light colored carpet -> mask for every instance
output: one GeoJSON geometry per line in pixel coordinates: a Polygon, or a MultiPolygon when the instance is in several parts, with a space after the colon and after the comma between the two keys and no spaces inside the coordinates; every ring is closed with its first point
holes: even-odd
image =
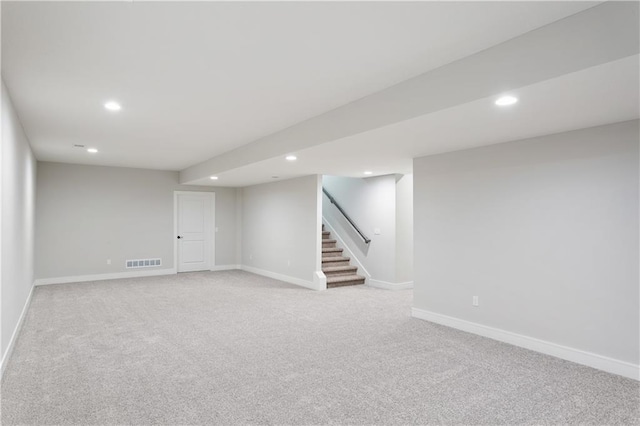
{"type": "Polygon", "coordinates": [[[315,292],[244,272],[231,271],[38,287],[2,385],[2,424],[222,424],[620,424],[640,423],[638,382],[409,317],[412,291],[393,292],[358,286],[315,292]]]}

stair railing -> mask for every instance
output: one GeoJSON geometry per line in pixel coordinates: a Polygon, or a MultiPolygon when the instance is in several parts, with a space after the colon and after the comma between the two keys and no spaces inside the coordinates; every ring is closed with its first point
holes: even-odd
{"type": "Polygon", "coordinates": [[[362,238],[364,240],[365,244],[369,244],[371,241],[359,228],[349,216],[341,207],[336,201],[328,192],[324,187],[322,189],[324,194],[327,196],[331,203],[335,205],[336,207],[349,223],[356,231],[362,238]]]}

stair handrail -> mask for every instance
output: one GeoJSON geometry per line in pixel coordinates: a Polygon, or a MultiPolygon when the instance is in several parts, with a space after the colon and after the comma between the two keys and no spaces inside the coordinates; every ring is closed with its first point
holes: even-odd
{"type": "Polygon", "coordinates": [[[365,244],[369,244],[371,241],[359,228],[349,216],[341,207],[337,202],[334,197],[331,196],[327,190],[323,187],[322,189],[324,194],[327,196],[331,203],[335,205],[336,207],[349,223],[357,232],[362,238],[364,240],[365,244]]]}

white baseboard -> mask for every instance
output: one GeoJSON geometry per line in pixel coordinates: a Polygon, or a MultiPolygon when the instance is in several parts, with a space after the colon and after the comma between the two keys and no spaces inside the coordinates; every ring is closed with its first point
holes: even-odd
{"type": "Polygon", "coordinates": [[[37,279],[34,281],[36,286],[44,285],[70,283],[87,282],[126,278],[132,278],[154,276],[169,275],[176,274],[177,272],[176,268],[170,268],[166,269],[155,269],[136,271],[87,275],[60,277],[37,279]]]}
{"type": "Polygon", "coordinates": [[[394,283],[383,281],[371,279],[367,279],[365,284],[371,287],[390,290],[398,290],[413,289],[414,285],[413,281],[411,281],[400,283],[394,283]]]}
{"type": "Polygon", "coordinates": [[[327,289],[327,280],[326,276],[322,270],[314,272],[314,281],[315,289],[318,290],[322,291],[327,289]]]}
{"type": "Polygon", "coordinates": [[[293,277],[269,271],[245,265],[241,265],[241,269],[245,271],[275,279],[308,288],[314,290],[321,290],[314,282],[308,281],[293,277]]]}
{"type": "Polygon", "coordinates": [[[216,265],[212,267],[211,267],[210,271],[217,271],[234,270],[241,269],[241,265],[216,265]]]}
{"type": "Polygon", "coordinates": [[[489,338],[516,346],[521,347],[566,360],[636,380],[640,380],[640,366],[627,362],[580,350],[527,336],[440,314],[417,308],[412,308],[412,317],[436,323],[489,338]]]}
{"type": "Polygon", "coordinates": [[[22,311],[20,315],[19,320],[13,332],[5,353],[2,356],[0,363],[0,382],[1,382],[9,359],[10,359],[12,353],[18,336],[23,324],[27,312],[30,305],[35,286],[35,283],[31,288],[29,294],[25,303],[22,311]]]}

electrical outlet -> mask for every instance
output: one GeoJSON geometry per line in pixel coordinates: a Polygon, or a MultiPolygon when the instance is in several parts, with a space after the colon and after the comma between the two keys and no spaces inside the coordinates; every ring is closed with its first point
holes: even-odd
{"type": "Polygon", "coordinates": [[[253,255],[251,253],[249,256],[249,260],[252,260],[253,259],[253,255]]]}
{"type": "Polygon", "coordinates": [[[477,307],[478,305],[479,307],[479,297],[477,296],[473,296],[472,302],[473,306],[477,307]]]}
{"type": "Polygon", "coordinates": [[[287,266],[289,267],[291,262],[290,261],[289,259],[287,262],[287,266]]]}
{"type": "Polygon", "coordinates": [[[106,261],[107,265],[111,265],[111,259],[107,259],[106,261]]]}

